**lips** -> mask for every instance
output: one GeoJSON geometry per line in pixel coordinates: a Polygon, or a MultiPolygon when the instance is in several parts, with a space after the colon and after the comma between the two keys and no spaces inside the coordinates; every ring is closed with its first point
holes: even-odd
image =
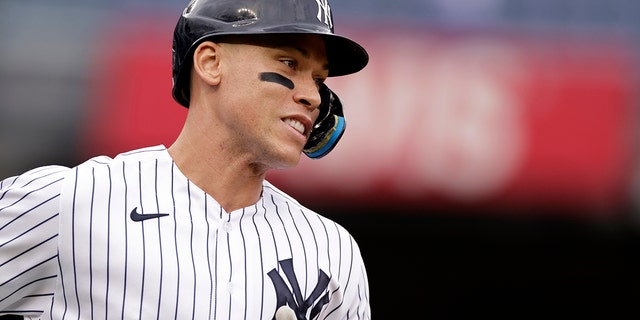
{"type": "Polygon", "coordinates": [[[305,125],[301,122],[297,120],[290,118],[286,118],[288,119],[284,119],[284,122],[299,132],[300,134],[305,135],[306,129],[305,130],[305,125]]]}

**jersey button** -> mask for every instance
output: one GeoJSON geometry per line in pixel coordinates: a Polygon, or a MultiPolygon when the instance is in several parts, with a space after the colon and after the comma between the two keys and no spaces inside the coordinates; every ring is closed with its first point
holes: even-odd
{"type": "Polygon", "coordinates": [[[224,231],[228,233],[232,231],[233,227],[233,225],[229,222],[224,222],[222,226],[224,231]]]}
{"type": "Polygon", "coordinates": [[[232,294],[233,292],[233,286],[231,282],[227,283],[227,289],[229,294],[232,294]]]}

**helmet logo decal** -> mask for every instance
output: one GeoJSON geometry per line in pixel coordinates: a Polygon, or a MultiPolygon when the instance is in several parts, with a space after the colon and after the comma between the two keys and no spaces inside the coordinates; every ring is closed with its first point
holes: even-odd
{"type": "Polygon", "coordinates": [[[295,88],[293,81],[288,78],[277,73],[271,72],[262,72],[264,73],[260,73],[259,77],[261,81],[270,82],[276,83],[284,86],[291,90],[295,88]]]}
{"type": "Polygon", "coordinates": [[[330,4],[329,6],[328,0],[316,0],[318,7],[317,19],[321,22],[325,23],[330,27],[328,28],[333,28],[332,18],[330,4]]]}

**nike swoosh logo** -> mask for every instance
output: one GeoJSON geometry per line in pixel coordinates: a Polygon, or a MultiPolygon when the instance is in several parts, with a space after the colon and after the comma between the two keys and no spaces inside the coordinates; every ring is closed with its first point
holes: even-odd
{"type": "Polygon", "coordinates": [[[162,217],[164,216],[168,216],[170,214],[165,213],[149,214],[141,214],[137,212],[137,207],[131,211],[130,216],[131,219],[136,222],[144,221],[144,220],[162,217]]]}

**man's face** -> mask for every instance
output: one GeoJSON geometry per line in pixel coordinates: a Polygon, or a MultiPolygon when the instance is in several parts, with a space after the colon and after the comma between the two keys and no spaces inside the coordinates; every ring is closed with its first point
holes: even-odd
{"type": "Polygon", "coordinates": [[[233,141],[232,146],[238,148],[241,154],[248,157],[257,164],[269,168],[284,168],[294,166],[298,163],[303,148],[309,136],[312,126],[318,115],[318,110],[321,100],[318,86],[327,78],[329,70],[324,42],[320,36],[312,35],[276,35],[255,37],[248,45],[245,38],[239,38],[244,42],[232,41],[222,43],[223,53],[221,64],[222,77],[219,86],[223,108],[219,113],[220,121],[230,132],[233,141]]]}

